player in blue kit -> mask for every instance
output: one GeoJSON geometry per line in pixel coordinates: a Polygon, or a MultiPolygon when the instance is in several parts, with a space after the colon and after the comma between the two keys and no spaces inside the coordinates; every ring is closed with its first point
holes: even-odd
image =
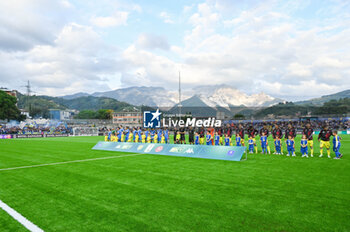
{"type": "Polygon", "coordinates": [[[142,131],[140,127],[139,127],[137,131],[139,139],[140,142],[142,139],[142,131]]]}
{"type": "Polygon", "coordinates": [[[133,131],[133,142],[135,142],[136,136],[137,135],[138,135],[136,128],[134,128],[133,131]]]}
{"type": "Polygon", "coordinates": [[[195,139],[194,143],[195,145],[199,145],[200,143],[199,138],[199,134],[197,131],[195,134],[195,139]]]}
{"type": "Polygon", "coordinates": [[[274,143],[275,147],[275,151],[277,155],[281,155],[282,154],[281,149],[282,145],[281,147],[281,141],[280,137],[276,136],[274,143]]]}
{"type": "Polygon", "coordinates": [[[264,122],[263,128],[261,128],[259,132],[260,136],[260,137],[264,134],[265,137],[266,135],[266,148],[269,155],[270,153],[270,148],[268,142],[269,132],[268,125],[265,123],[264,122]]]}
{"type": "Polygon", "coordinates": [[[107,141],[111,141],[111,139],[112,131],[110,130],[109,129],[108,134],[107,141]]]}
{"type": "Polygon", "coordinates": [[[162,129],[158,129],[157,131],[158,137],[158,143],[161,143],[161,137],[163,136],[163,132],[162,129]]]}
{"type": "Polygon", "coordinates": [[[301,146],[300,151],[302,155],[302,157],[307,157],[308,159],[308,142],[307,138],[305,134],[303,134],[302,137],[300,144],[301,146]]]}
{"type": "Polygon", "coordinates": [[[125,136],[125,141],[123,142],[128,142],[129,139],[130,131],[128,127],[127,126],[124,132],[125,136]]]}
{"type": "Polygon", "coordinates": [[[333,150],[335,153],[336,157],[333,158],[335,159],[339,159],[343,156],[342,155],[339,150],[340,150],[341,143],[340,142],[341,138],[337,133],[337,131],[334,131],[333,134],[333,150]]]}
{"type": "Polygon", "coordinates": [[[303,131],[303,134],[307,136],[306,137],[308,141],[308,145],[310,148],[310,156],[313,157],[314,149],[313,135],[314,131],[311,127],[311,124],[309,123],[307,123],[306,126],[303,131]]]}
{"type": "Polygon", "coordinates": [[[268,146],[267,143],[268,143],[267,141],[267,137],[263,131],[260,138],[261,143],[262,153],[263,154],[268,153],[267,146],[268,146]]]}
{"type": "Polygon", "coordinates": [[[119,127],[121,128],[119,129],[117,135],[119,143],[120,142],[123,142],[121,141],[122,135],[124,132],[124,131],[123,127],[119,127]]]}
{"type": "Polygon", "coordinates": [[[212,145],[212,137],[209,131],[207,131],[206,140],[206,144],[208,145],[212,145]]]}
{"type": "Polygon", "coordinates": [[[249,136],[248,143],[248,147],[249,145],[248,150],[249,148],[249,153],[252,154],[254,153],[254,149],[256,145],[255,140],[252,136],[249,136]]]}
{"type": "Polygon", "coordinates": [[[149,130],[147,130],[144,132],[145,138],[145,140],[148,141],[149,139],[147,138],[151,135],[150,134],[149,130]]]}
{"type": "Polygon", "coordinates": [[[215,132],[215,140],[214,138],[215,142],[215,146],[219,146],[220,144],[220,137],[218,133],[219,132],[215,132]]]}
{"type": "Polygon", "coordinates": [[[163,130],[164,137],[165,139],[165,143],[169,143],[169,133],[168,129],[164,129],[166,130],[163,130]]]}
{"type": "Polygon", "coordinates": [[[293,140],[291,135],[289,135],[287,141],[286,139],[287,151],[288,151],[287,156],[293,155],[291,156],[296,156],[294,152],[295,150],[295,145],[294,140],[293,140]]]}
{"type": "Polygon", "coordinates": [[[150,140],[152,144],[154,142],[155,130],[153,129],[151,129],[150,133],[149,137],[150,135],[150,140]]]}
{"type": "Polygon", "coordinates": [[[236,146],[242,146],[242,140],[239,134],[236,134],[236,146]]]}
{"type": "Polygon", "coordinates": [[[231,140],[229,136],[227,135],[229,134],[225,134],[225,137],[224,142],[225,146],[230,146],[231,140]]]}

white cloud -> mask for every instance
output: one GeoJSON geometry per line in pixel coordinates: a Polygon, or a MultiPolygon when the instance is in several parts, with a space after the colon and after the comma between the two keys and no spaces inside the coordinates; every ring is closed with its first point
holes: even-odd
{"type": "Polygon", "coordinates": [[[136,42],[137,46],[143,49],[156,49],[169,50],[170,47],[166,38],[165,37],[151,34],[141,34],[136,42]]]}
{"type": "Polygon", "coordinates": [[[261,89],[263,89],[268,92],[274,96],[281,98],[288,99],[294,99],[299,100],[311,98],[323,95],[337,92],[341,90],[338,86],[330,85],[318,82],[314,80],[306,80],[302,81],[300,85],[282,84],[278,82],[274,82],[260,81],[257,83],[261,89]],[[295,93],[300,93],[300,95],[296,97],[295,93]]]}
{"type": "Polygon", "coordinates": [[[287,68],[287,72],[286,74],[290,76],[299,77],[310,77],[312,74],[312,72],[309,67],[302,65],[298,63],[290,63],[287,68]]]}
{"type": "Polygon", "coordinates": [[[57,0],[50,1],[26,0],[18,0],[16,1],[0,1],[0,50],[13,51],[20,51],[27,50],[38,44],[48,44],[52,43],[55,37],[54,34],[58,32],[65,23],[65,20],[61,18],[60,14],[66,11],[66,8],[57,0]],[[50,15],[42,14],[42,12],[49,12],[55,10],[55,14],[50,15]]]}
{"type": "MultiPolygon", "coordinates": [[[[24,81],[23,77],[31,81],[35,91],[41,94],[60,95],[76,92],[78,89],[90,92],[109,89],[108,78],[115,78],[115,74],[118,68],[118,61],[114,58],[118,52],[114,47],[106,46],[100,36],[90,27],[72,23],[63,28],[52,45],[36,45],[27,52],[13,53],[0,53],[0,61],[6,61],[6,66],[9,66],[5,70],[12,69],[6,76],[0,76],[0,86],[4,83],[10,84],[16,86],[23,85],[24,81]]],[[[1,62],[0,68],[3,68],[3,62],[1,62]]]]}
{"type": "Polygon", "coordinates": [[[140,5],[136,4],[132,4],[130,8],[132,11],[137,11],[135,12],[141,13],[142,11],[142,7],[140,5]]]}
{"type": "Polygon", "coordinates": [[[164,23],[172,24],[176,23],[171,19],[171,17],[168,13],[163,11],[164,12],[161,12],[159,16],[163,19],[164,23]]]}
{"type": "Polygon", "coordinates": [[[113,16],[103,17],[93,17],[91,20],[92,23],[96,26],[105,28],[107,27],[111,27],[125,25],[123,26],[127,25],[128,15],[129,17],[129,12],[123,11],[117,11],[113,16]]]}
{"type": "Polygon", "coordinates": [[[313,64],[316,67],[320,67],[337,68],[345,68],[350,66],[349,60],[345,61],[344,60],[330,57],[318,57],[313,64]]]}
{"type": "Polygon", "coordinates": [[[183,7],[183,13],[186,14],[187,14],[191,12],[194,6],[192,5],[189,6],[187,5],[183,7]]]}
{"type": "Polygon", "coordinates": [[[62,0],[61,3],[64,7],[68,8],[72,8],[74,6],[67,0],[62,0]]]}
{"type": "MultiPolygon", "coordinates": [[[[181,18],[175,21],[173,9],[166,9],[157,16],[166,22],[175,24],[171,31],[166,28],[163,23],[155,24],[153,18],[148,20],[141,6],[131,3],[107,0],[96,3],[87,2],[81,14],[78,4],[74,5],[66,0],[47,1],[37,0],[18,0],[19,4],[13,4],[8,1],[0,1],[0,86],[13,86],[17,88],[27,79],[31,80],[39,93],[62,95],[66,93],[103,91],[121,86],[138,85],[162,86],[172,88],[176,86],[178,71],[181,70],[184,86],[189,87],[204,84],[230,84],[249,93],[264,92],[280,97],[293,99],[299,96],[312,97],[342,90],[350,87],[348,80],[350,73],[350,51],[349,6],[338,2],[323,10],[318,10],[316,16],[304,18],[298,11],[307,7],[308,1],[268,1],[263,2],[255,0],[240,1],[220,0],[206,0],[180,9],[181,18]],[[126,32],[115,37],[116,27],[123,25],[126,32]],[[174,34],[184,36],[174,44],[174,34]],[[119,36],[129,41],[120,43],[119,36]],[[134,18],[133,12],[141,13],[134,18]]],[[[147,5],[144,11],[150,10],[147,5]]]]}
{"type": "MultiPolygon", "coordinates": [[[[129,56],[125,58],[132,69],[142,68],[145,74],[143,78],[144,83],[172,86],[177,81],[168,77],[176,74],[178,69],[182,69],[184,85],[188,87],[201,84],[230,84],[251,93],[263,91],[281,97],[296,98],[300,96],[311,97],[319,96],[326,93],[339,91],[350,87],[350,83],[344,83],[350,72],[350,55],[348,55],[350,31],[344,27],[343,21],[328,20],[309,28],[304,26],[304,22],[293,19],[290,15],[290,11],[280,10],[279,5],[260,3],[248,11],[242,11],[238,14],[230,17],[224,17],[217,4],[208,1],[197,5],[196,10],[187,20],[193,28],[184,38],[184,46],[172,46],[171,51],[176,55],[178,59],[170,59],[165,55],[156,55],[145,51],[139,46],[133,47],[132,53],[136,55],[131,57],[131,50],[128,51],[129,56]],[[329,27],[328,23],[337,30],[331,37],[328,33],[329,27]],[[311,85],[313,90],[308,91],[311,85]]],[[[297,9],[304,8],[304,4],[293,4],[292,8],[297,9]]],[[[282,4],[282,9],[289,8],[282,4]]]]}

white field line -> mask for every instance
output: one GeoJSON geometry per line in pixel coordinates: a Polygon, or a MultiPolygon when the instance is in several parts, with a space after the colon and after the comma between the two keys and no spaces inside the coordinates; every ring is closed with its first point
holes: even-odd
{"type": "Polygon", "coordinates": [[[7,213],[13,218],[20,223],[26,228],[30,231],[33,232],[42,232],[44,231],[37,226],[24,217],[16,211],[0,200],[0,208],[4,210],[7,213]]]}
{"type": "Polygon", "coordinates": [[[137,153],[136,154],[132,154],[116,156],[112,156],[95,158],[80,160],[67,161],[51,163],[42,164],[25,166],[16,167],[6,168],[0,169],[0,171],[6,171],[20,169],[32,168],[36,167],[51,166],[64,164],[75,163],[86,162],[91,161],[102,160],[118,158],[125,157],[141,155],[143,155],[144,154],[137,153]]]}

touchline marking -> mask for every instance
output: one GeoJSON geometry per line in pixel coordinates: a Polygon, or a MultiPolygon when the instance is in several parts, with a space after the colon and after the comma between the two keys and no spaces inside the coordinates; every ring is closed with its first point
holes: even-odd
{"type": "Polygon", "coordinates": [[[26,228],[30,231],[33,232],[44,232],[43,230],[31,222],[16,211],[0,200],[0,208],[2,209],[17,221],[23,225],[26,228]]]}
{"type": "Polygon", "coordinates": [[[34,165],[26,166],[15,167],[7,168],[0,169],[0,171],[4,171],[20,169],[32,168],[36,167],[49,166],[59,165],[63,164],[74,163],[85,162],[99,160],[111,159],[125,157],[141,155],[143,155],[144,154],[137,153],[135,154],[124,155],[118,156],[111,156],[105,157],[95,158],[80,160],[67,161],[51,163],[34,165]]]}

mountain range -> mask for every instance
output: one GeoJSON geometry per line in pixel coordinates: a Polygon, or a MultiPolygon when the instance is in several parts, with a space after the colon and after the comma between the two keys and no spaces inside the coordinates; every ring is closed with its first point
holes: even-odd
{"type": "MultiPolygon", "coordinates": [[[[235,88],[228,85],[216,85],[212,86],[199,86],[189,90],[185,90],[182,94],[182,101],[191,100],[191,107],[202,107],[203,105],[211,107],[222,107],[229,108],[234,106],[259,107],[267,107],[284,101],[284,100],[272,97],[262,92],[257,94],[248,95],[235,88]]],[[[90,94],[81,92],[71,95],[61,96],[65,99],[72,99],[80,97],[92,96],[97,97],[106,97],[129,103],[130,104],[138,106],[142,105],[162,107],[174,107],[178,102],[178,91],[169,91],[162,87],[130,87],[103,92],[97,92],[90,94]]]]}
{"type": "Polygon", "coordinates": [[[181,109],[178,104],[178,93],[175,91],[168,91],[161,87],[133,87],[104,92],[98,92],[91,94],[81,92],[76,94],[59,97],[43,96],[26,96],[18,93],[18,107],[30,111],[31,115],[48,116],[48,109],[67,109],[88,110],[111,109],[115,111],[141,109],[136,106],[146,106],[154,109],[157,105],[164,111],[170,113],[177,113],[181,110],[182,113],[190,112],[195,116],[215,116],[224,113],[225,117],[232,117],[236,115],[243,115],[247,117],[254,115],[262,117],[268,114],[279,114],[294,115],[295,113],[310,112],[317,114],[326,114],[333,113],[337,110],[340,112],[347,112],[347,110],[330,109],[330,107],[337,105],[347,109],[350,96],[350,90],[343,91],[338,93],[323,96],[305,101],[293,102],[286,102],[280,99],[269,96],[264,93],[249,95],[227,85],[218,85],[214,86],[200,86],[193,89],[184,91],[182,95],[181,109]],[[285,112],[287,108],[289,111],[285,112]]]}

